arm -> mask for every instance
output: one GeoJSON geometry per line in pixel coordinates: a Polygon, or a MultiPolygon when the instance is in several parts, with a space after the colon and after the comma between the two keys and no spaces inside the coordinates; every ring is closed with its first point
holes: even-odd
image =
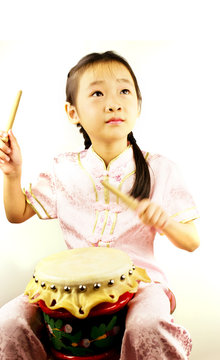
{"type": "Polygon", "coordinates": [[[34,210],[31,207],[25,200],[25,196],[22,191],[21,186],[21,179],[22,161],[21,152],[18,144],[16,139],[10,130],[8,134],[0,132],[0,168],[4,175],[4,203],[6,215],[8,220],[13,223],[20,223],[25,221],[35,214],[34,210]],[[5,143],[1,139],[1,137],[5,137],[7,135],[9,136],[9,141],[5,143]]]}
{"type": "Polygon", "coordinates": [[[191,252],[198,248],[200,242],[198,234],[195,226],[192,222],[184,223],[179,223],[171,219],[165,211],[158,205],[154,203],[147,199],[143,199],[145,200],[140,201],[137,211],[140,218],[144,224],[155,227],[158,230],[167,236],[168,239],[177,247],[191,252]]]}
{"type": "Polygon", "coordinates": [[[199,236],[195,225],[193,222],[183,223],[179,223],[171,219],[169,219],[167,223],[162,230],[163,232],[173,244],[179,248],[192,252],[198,248],[200,244],[199,236]]]}

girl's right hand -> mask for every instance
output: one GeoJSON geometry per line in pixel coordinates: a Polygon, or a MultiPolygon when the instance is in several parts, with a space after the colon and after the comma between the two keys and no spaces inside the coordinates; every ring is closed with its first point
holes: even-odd
{"type": "Polygon", "coordinates": [[[17,141],[12,132],[12,130],[8,130],[10,131],[7,133],[3,131],[0,131],[0,168],[5,175],[12,176],[21,176],[22,160],[21,151],[17,141]],[[8,142],[3,142],[2,138],[8,137],[8,142]]]}

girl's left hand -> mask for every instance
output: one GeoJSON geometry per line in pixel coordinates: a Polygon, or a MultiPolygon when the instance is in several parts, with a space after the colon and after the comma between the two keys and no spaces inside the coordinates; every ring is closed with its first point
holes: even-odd
{"type": "Polygon", "coordinates": [[[139,203],[137,210],[138,215],[142,222],[147,225],[155,227],[158,230],[163,230],[166,225],[167,225],[169,218],[168,214],[158,205],[155,203],[147,199],[142,199],[139,203]]]}

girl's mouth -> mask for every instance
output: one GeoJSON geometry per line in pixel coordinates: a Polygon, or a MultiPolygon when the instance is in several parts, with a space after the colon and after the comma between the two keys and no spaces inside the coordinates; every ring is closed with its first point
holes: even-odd
{"type": "Polygon", "coordinates": [[[123,122],[124,122],[124,120],[120,118],[112,118],[106,121],[108,122],[105,123],[110,124],[119,124],[123,122]]]}

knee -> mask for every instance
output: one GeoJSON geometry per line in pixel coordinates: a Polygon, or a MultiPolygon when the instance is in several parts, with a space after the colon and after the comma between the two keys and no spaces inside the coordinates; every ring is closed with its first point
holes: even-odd
{"type": "Polygon", "coordinates": [[[8,315],[1,312],[0,313],[0,345],[1,343],[0,350],[0,358],[8,359],[17,358],[18,354],[17,350],[20,345],[21,342],[24,343],[23,341],[24,333],[25,329],[22,323],[22,319],[17,318],[11,314],[11,316],[5,316],[8,315]]]}
{"type": "Polygon", "coordinates": [[[134,330],[135,329],[136,334],[146,334],[150,332],[159,332],[160,326],[161,323],[165,323],[167,322],[163,319],[151,315],[147,317],[146,316],[138,317],[132,319],[126,322],[126,330],[128,333],[132,333],[134,330]]]}
{"type": "Polygon", "coordinates": [[[46,359],[46,354],[42,344],[41,344],[40,340],[33,331],[29,323],[27,323],[26,319],[22,317],[19,313],[11,313],[9,317],[8,315],[0,312],[0,359],[30,359],[34,360],[41,359],[46,359]]]}
{"type": "Polygon", "coordinates": [[[3,331],[14,327],[16,322],[16,318],[17,316],[12,311],[10,314],[2,308],[0,311],[0,329],[1,333],[3,331]]]}
{"type": "Polygon", "coordinates": [[[8,339],[12,338],[16,333],[16,337],[20,337],[20,334],[21,336],[23,332],[25,327],[24,325],[24,321],[18,314],[16,315],[12,313],[10,316],[6,316],[8,315],[0,312],[0,333],[5,336],[3,337],[8,337],[8,339]]]}
{"type": "Polygon", "coordinates": [[[159,329],[160,319],[150,317],[148,321],[146,318],[136,318],[134,322],[128,322],[126,327],[122,344],[122,359],[142,359],[153,358],[157,359],[161,358],[161,347],[160,349],[161,340],[160,327],[159,329]]]}
{"type": "Polygon", "coordinates": [[[133,322],[127,322],[125,331],[124,335],[124,339],[128,345],[129,344],[134,349],[140,348],[144,349],[148,343],[148,347],[150,346],[149,341],[152,341],[149,339],[154,339],[154,342],[159,344],[160,343],[161,335],[161,329],[160,325],[162,320],[156,317],[153,317],[149,316],[148,320],[146,317],[140,318],[141,317],[136,318],[133,322]]]}
{"type": "Polygon", "coordinates": [[[3,330],[19,328],[30,327],[35,331],[35,329],[38,329],[41,324],[42,319],[40,310],[36,304],[30,304],[27,298],[23,296],[19,296],[8,303],[3,306],[0,310],[0,329],[3,330]]]}

